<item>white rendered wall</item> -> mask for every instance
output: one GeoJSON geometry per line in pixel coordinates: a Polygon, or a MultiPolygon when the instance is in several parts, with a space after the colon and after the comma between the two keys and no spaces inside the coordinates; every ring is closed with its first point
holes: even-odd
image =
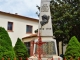
{"type": "Polygon", "coordinates": [[[7,25],[8,21],[11,22],[13,22],[13,32],[8,32],[10,37],[12,41],[12,45],[14,46],[16,42],[18,37],[21,38],[22,38],[29,35],[30,34],[26,34],[26,25],[32,25],[33,27],[33,34],[35,30],[38,29],[38,22],[33,21],[29,20],[22,19],[14,17],[3,15],[0,14],[0,27],[4,27],[7,31],[7,25]]]}
{"type": "Polygon", "coordinates": [[[60,41],[59,44],[59,55],[63,54],[62,53],[62,41],[60,41]]]}

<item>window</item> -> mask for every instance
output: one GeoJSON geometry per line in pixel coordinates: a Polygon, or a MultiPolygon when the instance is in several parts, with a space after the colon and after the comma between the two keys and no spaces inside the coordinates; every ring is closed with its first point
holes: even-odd
{"type": "Polygon", "coordinates": [[[24,43],[28,50],[28,54],[30,55],[30,42],[26,42],[24,43]]]}
{"type": "Polygon", "coordinates": [[[13,31],[13,22],[8,22],[8,25],[7,30],[9,31],[13,31]]]}
{"type": "Polygon", "coordinates": [[[32,26],[30,25],[26,25],[26,33],[32,33],[32,26]]]}

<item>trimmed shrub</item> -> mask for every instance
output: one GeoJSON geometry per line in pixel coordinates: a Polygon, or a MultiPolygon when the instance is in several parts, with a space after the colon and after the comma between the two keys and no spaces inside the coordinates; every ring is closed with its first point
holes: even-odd
{"type": "Polygon", "coordinates": [[[5,60],[7,60],[7,58],[10,58],[12,60],[13,60],[13,59],[15,56],[14,50],[13,49],[11,40],[6,30],[2,27],[0,27],[0,60],[1,60],[1,59],[3,56],[5,60]]]}
{"type": "Polygon", "coordinates": [[[19,59],[21,56],[23,60],[26,60],[27,57],[29,57],[27,48],[26,47],[23,42],[22,42],[20,38],[18,38],[16,43],[14,49],[16,56],[17,60],[19,60],[19,59]]]}
{"type": "Polygon", "coordinates": [[[80,57],[80,45],[76,37],[74,35],[70,40],[66,49],[65,56],[67,60],[70,60],[71,56],[74,60],[78,60],[78,57],[80,57]]]}

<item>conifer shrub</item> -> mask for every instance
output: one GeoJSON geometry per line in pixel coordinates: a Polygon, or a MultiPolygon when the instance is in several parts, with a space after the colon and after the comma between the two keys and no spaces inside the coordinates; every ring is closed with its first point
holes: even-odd
{"type": "Polygon", "coordinates": [[[66,60],[70,60],[71,56],[74,60],[78,60],[78,57],[80,57],[80,44],[75,36],[73,36],[70,40],[66,49],[66,50],[65,54],[66,60]]]}
{"type": "Polygon", "coordinates": [[[29,57],[28,50],[24,44],[21,40],[22,39],[18,38],[16,44],[15,43],[14,49],[16,56],[17,60],[18,60],[22,57],[23,60],[26,60],[27,57],[29,57]]]}
{"type": "Polygon", "coordinates": [[[10,60],[13,60],[15,56],[14,50],[13,49],[11,40],[6,30],[2,27],[0,27],[0,60],[1,60],[3,56],[5,60],[8,60],[6,59],[10,58],[10,60]]]}

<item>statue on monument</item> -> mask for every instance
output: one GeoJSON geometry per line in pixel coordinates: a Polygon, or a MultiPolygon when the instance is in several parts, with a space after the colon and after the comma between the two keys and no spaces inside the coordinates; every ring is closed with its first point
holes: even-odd
{"type": "Polygon", "coordinates": [[[49,16],[45,15],[42,16],[42,21],[40,21],[41,26],[43,26],[48,23],[49,19],[49,16]]]}

